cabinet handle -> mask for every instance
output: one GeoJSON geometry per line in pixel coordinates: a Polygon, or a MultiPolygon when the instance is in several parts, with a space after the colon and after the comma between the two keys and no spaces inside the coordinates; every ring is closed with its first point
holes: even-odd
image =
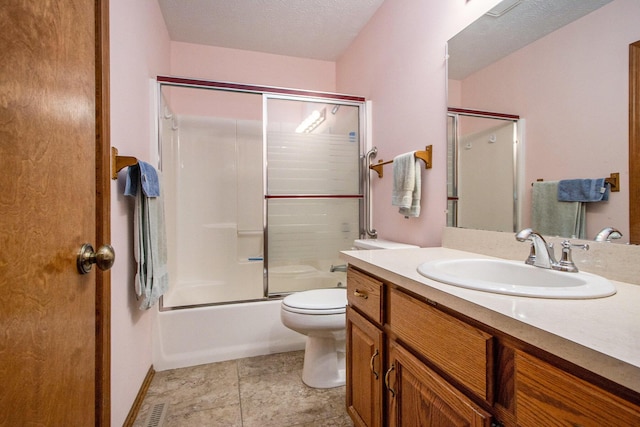
{"type": "Polygon", "coordinates": [[[389,386],[389,376],[391,373],[395,368],[394,364],[392,364],[385,374],[385,385],[393,397],[395,397],[396,392],[389,386]]]}
{"type": "Polygon", "coordinates": [[[366,293],[362,292],[358,291],[360,290],[355,289],[353,293],[355,295],[353,296],[359,297],[364,299],[368,299],[368,295],[366,293]]]}
{"type": "Polygon", "coordinates": [[[379,377],[379,374],[375,371],[374,366],[374,362],[375,358],[379,355],[379,352],[377,348],[376,347],[375,351],[370,360],[370,369],[373,374],[374,374],[376,381],[379,377]]]}

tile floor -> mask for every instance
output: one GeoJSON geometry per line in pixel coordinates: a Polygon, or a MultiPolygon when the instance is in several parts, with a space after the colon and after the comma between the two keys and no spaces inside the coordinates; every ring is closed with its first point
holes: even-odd
{"type": "Polygon", "coordinates": [[[301,381],[303,350],[241,359],[160,372],[156,372],[133,427],[146,427],[150,412],[157,403],[164,403],[167,409],[162,427],[218,426],[265,427],[271,426],[280,427],[336,427],[353,426],[345,408],[345,387],[326,389],[312,389],[301,381]]]}

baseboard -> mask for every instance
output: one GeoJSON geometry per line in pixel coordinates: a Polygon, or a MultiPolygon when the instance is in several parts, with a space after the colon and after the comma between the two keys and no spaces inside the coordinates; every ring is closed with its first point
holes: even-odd
{"type": "Polygon", "coordinates": [[[123,424],[123,427],[132,427],[137,417],[152,380],[155,374],[155,371],[153,365],[151,365],[143,381],[128,415],[123,424]]]}

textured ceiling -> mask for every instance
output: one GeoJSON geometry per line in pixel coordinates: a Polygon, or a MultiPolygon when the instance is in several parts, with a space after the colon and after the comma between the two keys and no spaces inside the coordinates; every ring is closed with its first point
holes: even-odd
{"type": "MultiPolygon", "coordinates": [[[[448,66],[449,78],[460,80],[536,40],[612,1],[613,0],[523,0],[508,12],[497,18],[488,15],[484,15],[448,41],[449,62],[448,66]]],[[[508,4],[517,3],[517,0],[504,0],[501,4],[508,4]]]]}
{"type": "Polygon", "coordinates": [[[158,0],[166,23],[171,40],[176,41],[315,59],[334,61],[338,59],[383,2],[383,0],[169,0],[158,0]]]}

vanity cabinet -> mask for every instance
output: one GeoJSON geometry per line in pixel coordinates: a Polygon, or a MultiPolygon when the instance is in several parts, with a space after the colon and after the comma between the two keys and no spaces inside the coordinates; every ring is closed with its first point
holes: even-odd
{"type": "Polygon", "coordinates": [[[479,366],[486,370],[487,364],[485,354],[487,336],[473,332],[470,346],[455,352],[458,357],[448,354],[459,337],[443,333],[451,339],[449,343],[437,338],[443,331],[436,328],[452,328],[468,337],[468,327],[452,318],[439,318],[439,312],[429,312],[426,319],[421,307],[413,307],[414,301],[405,295],[392,290],[388,311],[390,319],[385,324],[384,287],[380,281],[350,267],[347,279],[348,302],[347,313],[347,410],[356,426],[464,426],[489,427],[491,416],[483,410],[395,341],[387,337],[383,330],[391,324],[397,326],[392,335],[397,333],[440,360],[443,365],[450,366],[464,382],[468,380],[481,395],[486,396],[486,376],[476,373],[475,368],[479,366]],[[419,331],[426,332],[437,339],[435,345],[422,348],[424,336],[419,331]],[[458,371],[449,360],[460,360],[464,368],[458,371]],[[384,412],[385,396],[388,409],[384,412]],[[430,320],[433,325],[425,323],[430,320]]]}
{"type": "Polygon", "coordinates": [[[608,391],[594,384],[578,376],[579,367],[569,372],[549,362],[555,359],[541,350],[461,315],[424,298],[410,293],[392,283],[384,282],[350,266],[347,277],[348,302],[347,313],[347,409],[356,426],[502,426],[506,427],[553,426],[640,426],[640,395],[626,392],[629,401],[610,391],[620,389],[610,383],[608,391]]]}

